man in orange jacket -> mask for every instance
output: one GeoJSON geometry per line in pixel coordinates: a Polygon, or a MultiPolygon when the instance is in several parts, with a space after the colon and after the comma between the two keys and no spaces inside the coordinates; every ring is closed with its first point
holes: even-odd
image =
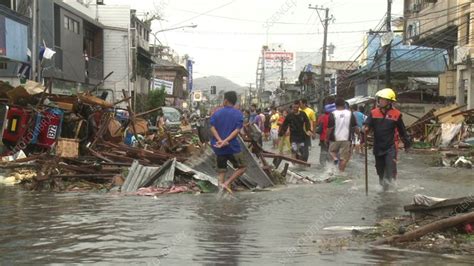
{"type": "Polygon", "coordinates": [[[387,190],[390,183],[396,179],[397,169],[397,146],[398,136],[400,136],[405,146],[404,145],[406,151],[411,145],[411,140],[407,133],[402,117],[401,112],[393,107],[393,104],[396,100],[395,92],[390,88],[386,88],[376,92],[377,107],[372,109],[364,124],[366,131],[371,130],[374,132],[374,144],[373,151],[376,163],[375,167],[378,175],[380,184],[383,186],[384,190],[387,190]]]}

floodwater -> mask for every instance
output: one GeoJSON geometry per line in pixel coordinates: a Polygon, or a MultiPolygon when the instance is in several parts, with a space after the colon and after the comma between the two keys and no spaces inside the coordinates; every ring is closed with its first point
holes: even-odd
{"type": "MultiPolygon", "coordinates": [[[[369,195],[365,196],[362,158],[356,156],[349,166],[348,172],[356,181],[348,183],[339,182],[310,185],[292,185],[275,188],[270,191],[236,193],[235,198],[219,197],[215,194],[161,196],[157,198],[94,193],[33,193],[10,187],[0,187],[0,265],[19,264],[90,264],[197,265],[205,264],[246,265],[310,264],[315,265],[368,264],[471,264],[474,260],[474,256],[447,256],[403,250],[384,249],[362,246],[328,252],[320,248],[321,239],[346,236],[351,233],[322,230],[330,226],[372,226],[378,219],[403,214],[403,206],[410,203],[414,194],[419,193],[439,197],[456,197],[472,195],[474,185],[472,170],[428,167],[424,156],[402,153],[397,192],[381,192],[378,187],[371,159],[369,195]]],[[[305,170],[308,174],[321,175],[323,171],[315,167],[305,170]]],[[[317,147],[313,147],[311,161],[318,161],[317,147]]]]}

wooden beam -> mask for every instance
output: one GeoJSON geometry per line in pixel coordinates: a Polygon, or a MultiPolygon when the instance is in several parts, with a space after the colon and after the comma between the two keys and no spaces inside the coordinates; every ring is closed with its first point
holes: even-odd
{"type": "Polygon", "coordinates": [[[459,225],[459,224],[470,223],[474,222],[474,212],[469,212],[471,213],[462,214],[455,216],[439,220],[426,225],[420,227],[410,232],[406,233],[402,235],[397,235],[378,240],[372,244],[380,245],[384,244],[402,242],[406,242],[414,240],[419,238],[427,234],[445,229],[459,225]]]}

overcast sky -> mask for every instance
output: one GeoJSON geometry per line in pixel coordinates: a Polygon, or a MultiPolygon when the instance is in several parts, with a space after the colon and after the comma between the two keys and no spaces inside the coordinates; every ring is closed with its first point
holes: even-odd
{"type": "MultiPolygon", "coordinates": [[[[308,8],[308,4],[328,7],[334,19],[329,26],[328,42],[336,46],[332,60],[354,60],[361,48],[364,32],[375,28],[386,12],[387,0],[326,0],[318,1],[296,0],[161,0],[108,0],[107,4],[122,2],[131,4],[132,8],[137,9],[139,15],[148,12],[158,12],[164,19],[154,22],[152,28],[154,32],[171,28],[195,24],[198,28],[189,28],[166,31],[157,34],[159,41],[175,50],[180,55],[188,54],[195,62],[194,77],[217,75],[224,76],[241,85],[254,84],[258,58],[263,44],[282,43],[287,51],[320,51],[323,40],[323,29],[316,11],[308,8]]],[[[399,17],[403,15],[403,0],[393,0],[392,17],[399,17]]],[[[324,11],[319,13],[324,17],[324,11]]]]}

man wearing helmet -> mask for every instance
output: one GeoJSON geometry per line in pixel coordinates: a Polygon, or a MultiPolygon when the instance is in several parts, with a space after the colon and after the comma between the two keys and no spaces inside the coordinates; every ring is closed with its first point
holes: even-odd
{"type": "Polygon", "coordinates": [[[400,136],[406,150],[411,146],[411,140],[407,133],[402,117],[401,112],[393,107],[393,104],[396,100],[395,92],[388,87],[377,92],[376,95],[377,107],[372,109],[367,119],[364,124],[366,131],[371,130],[374,132],[374,144],[373,151],[376,163],[376,170],[379,177],[379,181],[382,186],[386,190],[391,182],[396,179],[397,167],[396,169],[397,159],[397,143],[400,136]]]}

